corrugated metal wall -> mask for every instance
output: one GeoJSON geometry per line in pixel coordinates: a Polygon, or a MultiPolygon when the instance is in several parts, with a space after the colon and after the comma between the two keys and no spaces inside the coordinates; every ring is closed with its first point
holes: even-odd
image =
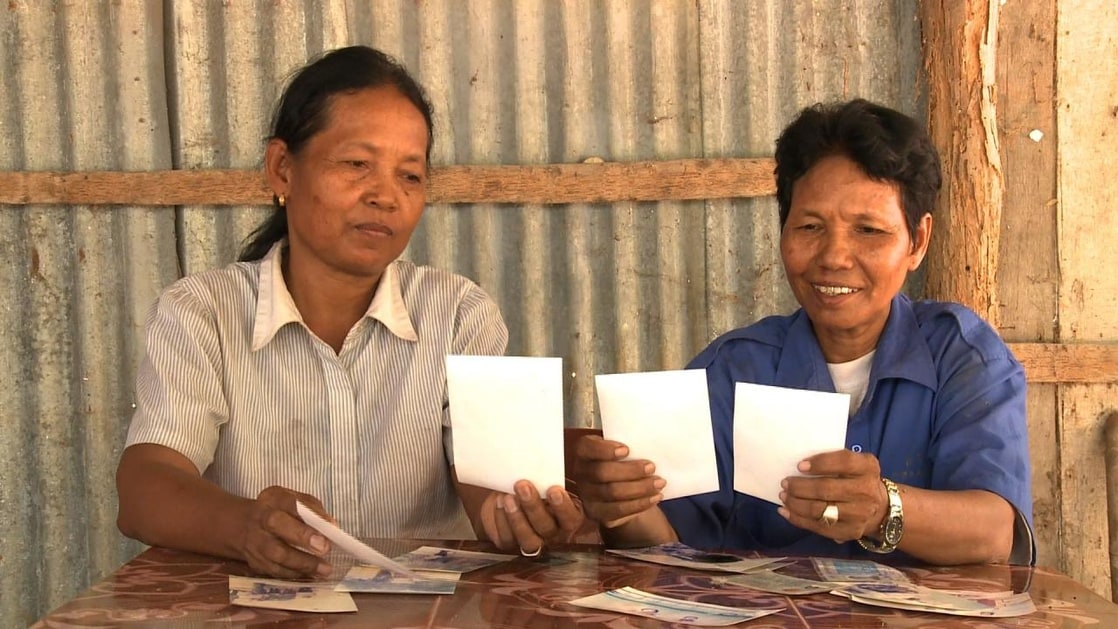
{"type": "MultiPolygon", "coordinates": [[[[861,94],[922,116],[919,30],[912,2],[867,0],[809,2],[708,0],[619,1],[471,0],[393,1],[58,2],[15,0],[0,10],[0,170],[146,170],[174,168],[246,168],[259,166],[271,108],[286,76],[316,52],[353,42],[374,45],[400,58],[426,84],[437,110],[434,164],[516,164],[770,155],[778,129],[804,104],[861,94]]],[[[4,625],[27,624],[139,550],[116,532],[113,473],[132,406],[132,384],[144,314],[160,288],[180,275],[231,262],[243,237],[265,214],[260,208],[26,207],[0,207],[0,366],[10,384],[0,387],[0,613],[4,625]]],[[[593,373],[679,368],[717,333],[793,306],[779,264],[773,199],[700,202],[554,206],[431,206],[406,256],[472,276],[500,302],[511,332],[510,354],[563,356],[568,376],[568,423],[594,423],[593,373]]]]}

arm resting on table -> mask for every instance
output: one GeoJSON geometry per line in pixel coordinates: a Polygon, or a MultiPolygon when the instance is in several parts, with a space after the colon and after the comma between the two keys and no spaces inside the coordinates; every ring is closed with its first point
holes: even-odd
{"type": "MultiPolygon", "coordinates": [[[[933,564],[946,565],[973,563],[1005,563],[1009,561],[1013,547],[1016,512],[1008,501],[994,493],[983,490],[946,491],[922,489],[901,485],[900,489],[904,511],[904,532],[899,548],[910,555],[933,564]]],[[[887,506],[880,511],[885,514],[887,506]]]]}
{"type": "Polygon", "coordinates": [[[116,476],[119,499],[118,527],[124,535],[148,544],[244,560],[237,540],[242,534],[254,501],[232,495],[204,479],[190,460],[175,450],[157,444],[136,444],[124,449],[116,476]]]}

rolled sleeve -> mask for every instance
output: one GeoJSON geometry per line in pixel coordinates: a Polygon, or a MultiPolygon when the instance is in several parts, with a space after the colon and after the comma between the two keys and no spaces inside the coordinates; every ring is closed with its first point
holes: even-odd
{"type": "Polygon", "coordinates": [[[1032,525],[1031,471],[1028,456],[1028,441],[1026,415],[1025,376],[1020,365],[1010,357],[972,365],[955,373],[943,386],[940,397],[939,420],[930,447],[929,457],[933,462],[931,487],[952,490],[983,489],[1003,496],[1032,525]]]}
{"type": "Polygon", "coordinates": [[[229,410],[221,382],[222,359],[216,320],[211,310],[180,281],[166,290],[151,308],[145,327],[145,351],[137,376],[137,406],[125,444],[154,443],[176,450],[192,461],[202,474],[213,461],[221,427],[228,418],[229,410]]]}

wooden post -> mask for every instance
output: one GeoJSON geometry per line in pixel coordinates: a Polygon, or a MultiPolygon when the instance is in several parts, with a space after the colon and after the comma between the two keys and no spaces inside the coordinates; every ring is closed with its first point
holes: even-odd
{"type": "MultiPolygon", "coordinates": [[[[1114,271],[1114,244],[1118,239],[1118,223],[1113,216],[1118,204],[1118,181],[1113,164],[1118,148],[1118,75],[1109,61],[1118,58],[1118,5],[1112,0],[1061,0],[1057,2],[1056,79],[1057,200],[1056,208],[1059,288],[1058,293],[1058,341],[1069,345],[1087,342],[1118,344],[1118,275],[1114,271]]],[[[1062,474],[1060,480],[1065,573],[1103,595],[1112,594],[1112,567],[1105,551],[1110,539],[1105,488],[1097,480],[1104,476],[1105,464],[1101,443],[1102,422],[1115,407],[1116,389],[1112,386],[1062,384],[1059,388],[1060,423],[1058,437],[1062,474]]]]}
{"type": "Polygon", "coordinates": [[[1003,189],[995,107],[998,0],[922,0],[919,11],[923,32],[923,56],[928,85],[928,113],[930,134],[942,157],[945,184],[934,216],[933,234],[927,262],[926,291],[929,298],[954,301],[968,305],[996,328],[1000,322],[996,286],[1003,189]]]}
{"type": "Polygon", "coordinates": [[[1110,550],[1109,554],[1112,595],[1112,600],[1118,600],[1118,412],[1111,412],[1105,421],[1105,454],[1107,497],[1110,550]]]}
{"type": "MultiPolygon", "coordinates": [[[[1028,361],[1034,347],[1046,347],[1057,341],[1059,273],[1056,216],[1056,31],[1057,0],[1031,0],[1004,5],[998,18],[998,127],[1004,182],[1000,259],[1007,261],[998,268],[999,331],[1020,361],[1028,361]]],[[[1028,367],[1027,413],[1032,470],[1033,516],[1038,565],[1065,569],[1065,540],[1073,547],[1083,544],[1079,539],[1064,540],[1064,507],[1061,500],[1060,411],[1057,394],[1063,380],[1037,378],[1042,370],[1038,364],[1028,367]]],[[[1080,362],[1080,356],[1068,356],[1069,362],[1080,362]]]]}

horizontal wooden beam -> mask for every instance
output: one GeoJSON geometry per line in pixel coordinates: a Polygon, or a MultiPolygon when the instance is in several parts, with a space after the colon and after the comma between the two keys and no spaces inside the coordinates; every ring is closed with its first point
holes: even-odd
{"type": "MultiPolygon", "coordinates": [[[[775,193],[772,159],[687,159],[683,160],[615,163],[558,164],[531,166],[452,166],[433,170],[427,200],[433,204],[485,203],[508,204],[533,204],[604,203],[622,201],[689,200],[767,196],[775,193]]],[[[271,195],[259,170],[174,170],[149,172],[0,172],[0,204],[29,205],[224,206],[269,204],[271,195]]],[[[1118,383],[1118,345],[1015,343],[1009,345],[1025,368],[1029,383],[1118,383]]]]}
{"type": "Polygon", "coordinates": [[[1118,344],[1089,343],[1048,344],[1044,343],[1009,343],[1011,350],[1025,368],[1027,381],[1031,383],[1057,383],[1061,384],[1080,383],[1118,383],[1118,344]]]}
{"type": "MultiPolygon", "coordinates": [[[[486,203],[505,204],[537,204],[604,203],[626,201],[692,200],[767,196],[775,193],[772,159],[691,159],[660,161],[502,166],[466,165],[433,169],[428,190],[428,204],[486,203]]],[[[259,170],[173,170],[146,172],[0,172],[0,204],[168,206],[191,205],[227,206],[234,205],[270,205],[271,195],[259,170]]]]}

